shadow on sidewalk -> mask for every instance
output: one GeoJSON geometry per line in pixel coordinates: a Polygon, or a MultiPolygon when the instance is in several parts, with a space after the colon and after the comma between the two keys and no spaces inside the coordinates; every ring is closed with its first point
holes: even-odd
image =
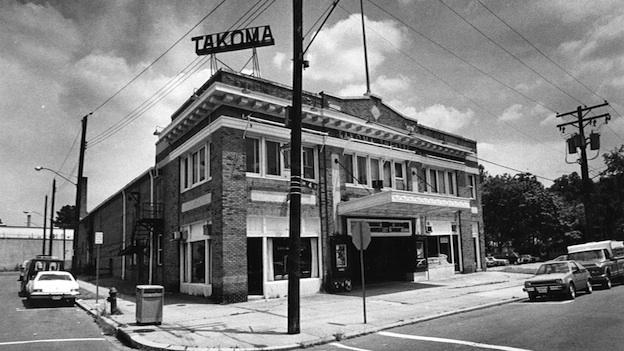
{"type": "MultiPolygon", "coordinates": [[[[366,296],[375,296],[414,290],[432,288],[442,286],[433,284],[401,281],[396,281],[394,282],[380,282],[366,283],[366,296]]],[[[348,292],[338,292],[337,295],[350,296],[361,296],[362,292],[361,285],[355,285],[352,291],[348,292]]]]}

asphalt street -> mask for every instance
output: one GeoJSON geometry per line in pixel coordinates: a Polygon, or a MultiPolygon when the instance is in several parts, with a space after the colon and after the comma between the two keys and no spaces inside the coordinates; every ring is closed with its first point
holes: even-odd
{"type": "Polygon", "coordinates": [[[358,351],[421,350],[431,351],[446,350],[470,350],[541,351],[564,350],[568,351],[581,350],[622,350],[624,343],[624,312],[621,307],[624,303],[624,286],[616,286],[610,290],[595,289],[592,295],[580,294],[575,300],[547,299],[531,302],[527,300],[462,314],[447,317],[407,326],[387,330],[356,338],[318,346],[311,349],[318,351],[352,350],[358,351]]]}
{"type": "Polygon", "coordinates": [[[28,304],[25,299],[18,296],[18,273],[13,272],[9,273],[0,273],[0,350],[27,350],[31,351],[40,350],[85,350],[94,351],[131,350],[119,342],[114,336],[104,335],[99,327],[91,317],[86,312],[75,306],[44,303],[34,305],[28,304]]]}

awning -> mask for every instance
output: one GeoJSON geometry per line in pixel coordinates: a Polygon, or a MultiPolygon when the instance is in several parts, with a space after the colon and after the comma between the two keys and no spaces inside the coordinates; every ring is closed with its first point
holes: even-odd
{"type": "Polygon", "coordinates": [[[416,193],[407,191],[391,190],[385,190],[363,197],[355,198],[339,203],[337,207],[337,215],[361,216],[378,217],[382,216],[393,217],[416,217],[420,215],[451,215],[459,210],[471,211],[470,199],[461,197],[446,195],[423,193],[416,193]]]}

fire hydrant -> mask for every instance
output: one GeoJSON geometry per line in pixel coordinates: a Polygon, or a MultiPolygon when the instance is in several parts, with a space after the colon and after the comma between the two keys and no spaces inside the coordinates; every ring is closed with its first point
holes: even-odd
{"type": "Polygon", "coordinates": [[[107,300],[110,304],[110,311],[111,315],[118,314],[117,303],[117,289],[113,287],[109,289],[109,296],[107,300]]]}

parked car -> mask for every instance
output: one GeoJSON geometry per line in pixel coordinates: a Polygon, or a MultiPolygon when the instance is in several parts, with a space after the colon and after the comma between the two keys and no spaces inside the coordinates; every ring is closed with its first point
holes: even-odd
{"type": "Polygon", "coordinates": [[[490,256],[488,256],[484,259],[486,259],[486,265],[487,267],[502,266],[509,265],[509,261],[506,259],[500,259],[490,256]]]}
{"type": "Polygon", "coordinates": [[[77,296],[79,295],[79,286],[70,272],[62,271],[41,271],[36,274],[35,278],[27,283],[27,300],[39,300],[64,301],[73,305],[77,296]]]}
{"type": "Polygon", "coordinates": [[[531,255],[529,254],[523,254],[519,256],[518,261],[519,264],[530,263],[538,262],[539,260],[539,258],[531,255]]]}
{"type": "Polygon", "coordinates": [[[592,293],[592,288],[589,271],[579,263],[572,261],[559,261],[555,262],[551,261],[541,265],[537,270],[535,276],[525,281],[523,290],[528,293],[529,300],[533,301],[539,296],[563,295],[571,299],[575,299],[577,291],[583,290],[588,294],[592,293]]]}
{"type": "Polygon", "coordinates": [[[23,271],[20,275],[18,279],[20,282],[20,289],[18,293],[20,297],[27,296],[27,284],[36,277],[37,273],[43,271],[60,271],[64,270],[64,261],[54,256],[42,255],[38,255],[34,258],[24,262],[25,266],[23,271]]]}
{"type": "Polygon", "coordinates": [[[495,255],[494,257],[498,259],[502,259],[506,260],[511,264],[517,264],[518,262],[519,255],[518,254],[514,252],[512,252],[502,255],[495,255]]]}

